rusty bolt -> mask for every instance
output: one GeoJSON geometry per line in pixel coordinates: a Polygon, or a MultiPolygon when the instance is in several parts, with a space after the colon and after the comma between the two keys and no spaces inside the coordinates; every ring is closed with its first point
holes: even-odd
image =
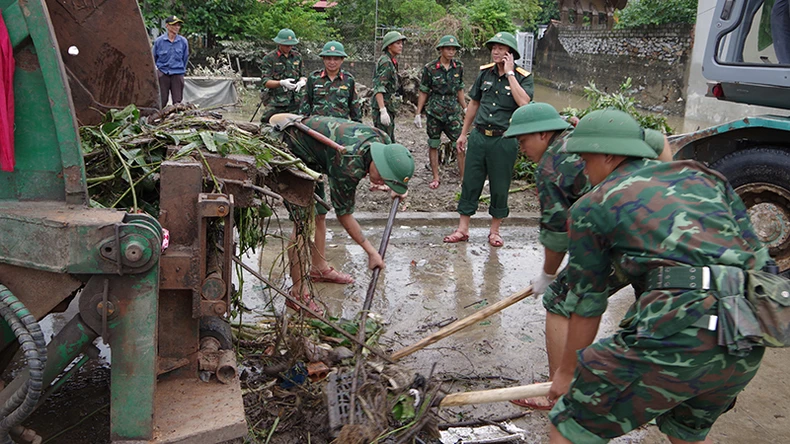
{"type": "Polygon", "coordinates": [[[213,305],[213,309],[215,313],[216,314],[220,316],[225,314],[226,309],[226,305],[224,302],[220,302],[213,305]]]}
{"type": "Polygon", "coordinates": [[[135,243],[130,243],[126,248],[124,252],[125,257],[128,261],[132,262],[136,262],[142,259],[143,255],[143,248],[139,244],[135,243]]]}
{"type": "MultiPolygon", "coordinates": [[[[114,305],[113,303],[108,301],[107,304],[107,315],[110,316],[114,314],[114,305]]],[[[99,302],[97,305],[97,312],[101,315],[104,310],[104,302],[99,302]]]]}
{"type": "Polygon", "coordinates": [[[219,216],[223,216],[227,214],[227,210],[226,206],[222,205],[219,205],[217,208],[217,213],[219,216]]]}

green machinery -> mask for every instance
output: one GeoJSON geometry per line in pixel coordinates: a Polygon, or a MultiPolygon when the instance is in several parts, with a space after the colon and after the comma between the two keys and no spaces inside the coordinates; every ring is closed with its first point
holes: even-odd
{"type": "Polygon", "coordinates": [[[136,0],[73,1],[45,0],[0,0],[0,9],[10,37],[15,63],[15,170],[0,173],[0,313],[0,366],[7,366],[21,345],[29,367],[0,393],[0,442],[10,442],[24,431],[19,424],[34,411],[44,390],[100,336],[111,348],[111,437],[114,442],[220,442],[245,435],[247,430],[233,352],[229,348],[229,326],[221,319],[227,314],[230,296],[234,206],[256,205],[252,191],[274,179],[279,192],[295,202],[312,199],[313,182],[297,177],[271,178],[256,169],[253,157],[207,158],[212,174],[225,184],[222,194],[204,193],[205,164],[193,160],[162,163],[159,220],[147,215],[89,208],[85,172],[76,123],[96,123],[107,109],[134,103],[144,110],[158,108],[158,90],[150,47],[136,0]],[[79,313],[46,345],[37,322],[50,313],[63,311],[74,298],[79,298],[79,313]],[[170,247],[162,252],[163,225],[170,231],[170,247]],[[200,382],[201,374],[214,373],[220,381],[200,382]]]}

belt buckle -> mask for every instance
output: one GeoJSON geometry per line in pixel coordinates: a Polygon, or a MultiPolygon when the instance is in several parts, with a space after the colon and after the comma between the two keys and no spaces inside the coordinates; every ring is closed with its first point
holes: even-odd
{"type": "Polygon", "coordinates": [[[484,129],[484,134],[489,137],[493,137],[493,130],[487,129],[485,131],[484,129]]]}
{"type": "Polygon", "coordinates": [[[702,274],[702,289],[704,290],[708,290],[711,288],[710,285],[711,271],[709,267],[705,266],[703,266],[702,268],[701,266],[702,274]]]}

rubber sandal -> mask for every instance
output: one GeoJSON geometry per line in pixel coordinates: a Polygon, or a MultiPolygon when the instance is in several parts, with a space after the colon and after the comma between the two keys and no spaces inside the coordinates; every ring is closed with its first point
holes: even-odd
{"type": "Polygon", "coordinates": [[[499,233],[490,233],[488,236],[488,240],[489,244],[493,247],[501,247],[505,244],[504,243],[499,233]],[[496,236],[495,237],[492,241],[492,236],[496,236]]]}
{"type": "Polygon", "coordinates": [[[355,282],[352,276],[338,271],[334,267],[330,267],[325,271],[316,270],[309,273],[309,278],[314,282],[323,282],[339,284],[351,284],[355,282]]]}
{"type": "Polygon", "coordinates": [[[535,400],[539,398],[525,398],[523,399],[510,400],[511,403],[520,407],[527,408],[535,410],[541,410],[548,411],[552,409],[554,405],[550,400],[548,405],[539,403],[535,400]]]}
{"type": "Polygon", "coordinates": [[[440,181],[438,180],[432,180],[429,184],[429,188],[433,190],[437,189],[440,185],[440,181]]]}
{"type": "MultiPolygon", "coordinates": [[[[304,295],[300,298],[300,302],[304,304],[311,310],[321,316],[325,315],[323,308],[316,303],[310,295],[304,295]]],[[[297,312],[300,313],[304,310],[302,308],[290,300],[286,300],[285,306],[289,308],[297,312]]],[[[308,312],[306,312],[303,314],[307,317],[315,317],[308,312]]]]}
{"type": "Polygon", "coordinates": [[[468,234],[464,234],[457,230],[449,235],[444,237],[443,241],[446,243],[456,243],[461,242],[468,241],[469,237],[469,235],[468,234]]]}

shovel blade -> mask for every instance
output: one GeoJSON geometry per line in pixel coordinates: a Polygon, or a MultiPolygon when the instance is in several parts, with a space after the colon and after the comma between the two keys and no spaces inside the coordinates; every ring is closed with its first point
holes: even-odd
{"type": "Polygon", "coordinates": [[[289,113],[279,113],[271,116],[269,120],[269,124],[273,126],[276,130],[281,131],[295,123],[299,123],[305,117],[300,115],[289,113]]]}

